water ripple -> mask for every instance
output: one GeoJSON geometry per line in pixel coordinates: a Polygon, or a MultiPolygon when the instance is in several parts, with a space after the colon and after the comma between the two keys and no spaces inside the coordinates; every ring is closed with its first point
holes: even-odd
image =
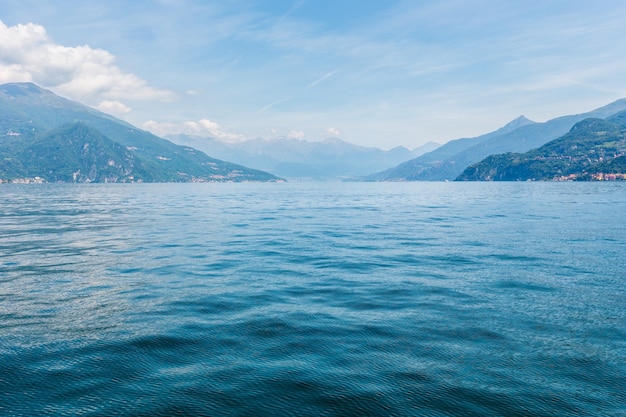
{"type": "Polygon", "coordinates": [[[498,415],[515,416],[623,415],[626,404],[626,307],[623,287],[626,228],[614,218],[626,210],[624,184],[321,184],[46,185],[39,187],[5,186],[0,212],[0,414],[14,416],[70,416],[275,415],[312,416],[498,415]]]}

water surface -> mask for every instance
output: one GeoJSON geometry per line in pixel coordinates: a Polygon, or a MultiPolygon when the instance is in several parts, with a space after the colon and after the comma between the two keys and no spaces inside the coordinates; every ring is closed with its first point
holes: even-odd
{"type": "Polygon", "coordinates": [[[251,184],[0,185],[0,414],[14,416],[48,415],[123,416],[226,415],[280,415],[511,416],[626,415],[626,274],[626,183],[287,183],[251,184]]]}

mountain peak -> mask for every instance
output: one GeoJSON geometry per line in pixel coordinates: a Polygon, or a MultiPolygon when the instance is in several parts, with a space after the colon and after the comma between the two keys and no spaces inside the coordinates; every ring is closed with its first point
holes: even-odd
{"type": "Polygon", "coordinates": [[[537,123],[529,119],[522,115],[520,116],[493,132],[481,136],[478,138],[485,138],[485,139],[489,136],[497,136],[507,134],[519,128],[528,125],[535,124],[537,123]]]}
{"type": "Polygon", "coordinates": [[[507,128],[515,129],[524,125],[537,123],[527,118],[523,115],[520,115],[520,116],[506,124],[504,127],[507,128]]]}
{"type": "Polygon", "coordinates": [[[46,91],[37,85],[33,83],[29,82],[23,82],[21,83],[8,83],[0,85],[0,92],[6,95],[11,97],[26,96],[30,95],[39,94],[46,91]]]}
{"type": "Polygon", "coordinates": [[[328,137],[322,140],[323,144],[324,143],[335,145],[343,145],[347,143],[347,142],[337,137],[331,136],[333,137],[328,137]]]}

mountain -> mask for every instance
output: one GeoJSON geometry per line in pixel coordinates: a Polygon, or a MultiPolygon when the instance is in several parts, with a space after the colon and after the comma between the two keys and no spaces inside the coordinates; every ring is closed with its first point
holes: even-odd
{"type": "Polygon", "coordinates": [[[385,169],[434,149],[439,145],[431,142],[413,151],[403,147],[397,147],[387,151],[376,148],[354,145],[337,138],[330,138],[323,141],[313,142],[291,138],[253,139],[235,143],[227,143],[211,137],[181,135],[166,136],[169,140],[182,145],[192,146],[218,158],[227,160],[266,171],[278,176],[290,179],[339,179],[365,175],[377,169],[385,169]]]}
{"type": "Polygon", "coordinates": [[[578,122],[588,118],[605,118],[626,109],[626,99],[620,99],[608,105],[583,114],[563,116],[541,123],[533,122],[522,116],[493,132],[473,138],[465,138],[451,141],[431,152],[403,163],[395,167],[363,178],[367,181],[422,181],[454,180],[466,167],[480,161],[490,155],[507,152],[525,152],[538,147],[565,134],[578,122]]]}
{"type": "Polygon", "coordinates": [[[133,153],[126,148],[112,141],[97,131],[81,123],[64,125],[18,147],[14,147],[10,153],[4,148],[0,153],[3,157],[4,163],[0,165],[0,178],[26,178],[45,177],[48,182],[131,182],[136,178],[147,177],[149,170],[142,162],[135,159],[133,153]]]}
{"type": "Polygon", "coordinates": [[[456,180],[463,181],[515,181],[538,180],[587,180],[610,179],[626,179],[626,110],[606,119],[589,118],[575,124],[567,134],[527,153],[508,153],[492,155],[480,162],[467,167],[456,180]]]}
{"type": "Polygon", "coordinates": [[[118,181],[130,182],[253,181],[275,181],[280,179],[268,173],[212,158],[195,149],[175,144],[106,114],[73,101],[58,96],[31,83],[11,83],[0,85],[0,179],[9,180],[39,177],[45,181],[93,182],[118,181]]]}

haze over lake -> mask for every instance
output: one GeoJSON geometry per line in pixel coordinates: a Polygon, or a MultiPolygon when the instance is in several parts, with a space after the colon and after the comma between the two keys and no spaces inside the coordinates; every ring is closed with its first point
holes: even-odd
{"type": "Polygon", "coordinates": [[[619,416],[626,407],[626,298],[624,292],[626,240],[626,185],[622,183],[412,183],[77,184],[0,185],[0,414],[16,416],[45,415],[131,415],[135,416],[210,415],[420,415],[619,416]]]}

